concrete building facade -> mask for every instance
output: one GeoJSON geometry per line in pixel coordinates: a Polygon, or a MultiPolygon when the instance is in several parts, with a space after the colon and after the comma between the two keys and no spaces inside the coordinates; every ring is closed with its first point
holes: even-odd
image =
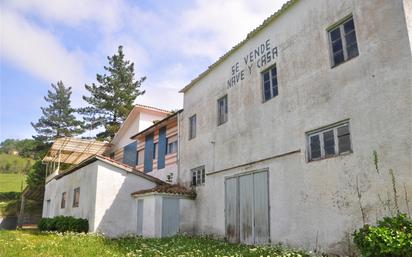
{"type": "MultiPolygon", "coordinates": [[[[393,170],[398,191],[412,195],[412,106],[411,1],[361,1],[315,0],[311,1],[291,1],[252,32],[241,42],[182,90],[184,94],[184,108],[180,138],[180,184],[197,186],[195,233],[217,235],[235,242],[252,243],[282,242],[288,245],[337,253],[350,251],[351,233],[364,223],[372,223],[382,216],[389,215],[394,211],[394,198],[389,170],[393,170]],[[379,199],[388,197],[391,204],[385,207],[379,199]],[[378,166],[374,165],[374,152],[378,157],[378,166]]],[[[408,212],[408,205],[405,198],[399,197],[398,204],[402,212],[408,212]]]]}

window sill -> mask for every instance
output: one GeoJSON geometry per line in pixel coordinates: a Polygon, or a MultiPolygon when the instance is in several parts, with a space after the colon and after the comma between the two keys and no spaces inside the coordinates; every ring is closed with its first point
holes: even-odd
{"type": "Polygon", "coordinates": [[[358,54],[359,55],[350,58],[338,64],[334,65],[331,66],[331,69],[333,69],[346,63],[347,63],[356,58],[360,55],[358,54]]]}
{"type": "Polygon", "coordinates": [[[319,158],[306,161],[308,162],[306,163],[311,163],[320,161],[325,160],[331,159],[342,156],[342,157],[345,156],[349,155],[353,153],[353,151],[347,151],[349,152],[344,152],[339,154],[326,157],[319,158]]]}

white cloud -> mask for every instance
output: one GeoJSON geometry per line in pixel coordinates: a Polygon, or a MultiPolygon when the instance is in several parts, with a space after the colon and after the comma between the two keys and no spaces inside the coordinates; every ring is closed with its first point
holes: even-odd
{"type": "Polygon", "coordinates": [[[1,40],[0,57],[5,59],[20,67],[35,76],[50,82],[55,82],[61,79],[73,87],[81,85],[85,77],[81,62],[79,61],[77,52],[71,52],[66,49],[58,42],[54,36],[45,30],[29,22],[24,18],[17,14],[10,11],[3,10],[1,20],[1,40]]]}

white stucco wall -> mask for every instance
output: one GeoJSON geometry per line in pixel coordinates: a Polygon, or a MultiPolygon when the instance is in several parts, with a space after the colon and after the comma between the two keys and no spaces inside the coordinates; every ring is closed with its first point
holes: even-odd
{"type": "Polygon", "coordinates": [[[96,187],[98,164],[95,162],[59,179],[53,179],[45,185],[45,191],[42,217],[52,217],[61,215],[66,216],[71,216],[88,219],[89,223],[89,231],[95,231],[95,217],[96,187]],[[78,207],[73,207],[74,188],[80,187],[80,199],[78,207]],[[65,208],[61,208],[62,192],[67,192],[66,204],[65,208]],[[50,200],[50,211],[47,215],[47,200],[50,200]]]}
{"type": "Polygon", "coordinates": [[[99,161],[99,167],[97,175],[97,179],[95,211],[95,231],[103,233],[110,237],[116,237],[136,233],[137,225],[137,209],[133,198],[130,194],[136,191],[147,189],[154,187],[155,183],[143,178],[125,171],[106,163],[99,161]]]}
{"type": "MultiPolygon", "coordinates": [[[[378,194],[391,194],[390,168],[395,171],[399,193],[406,187],[408,195],[412,195],[412,63],[409,40],[403,10],[403,1],[359,1],[318,0],[298,2],[215,68],[185,93],[181,139],[181,181],[188,186],[191,180],[190,169],[204,164],[208,173],[295,151],[301,152],[206,176],[206,184],[197,188],[196,209],[196,232],[224,236],[224,177],[234,174],[264,168],[269,168],[270,212],[271,221],[270,228],[272,243],[280,242],[313,250],[317,240],[317,248],[325,251],[341,253],[348,249],[348,238],[354,228],[363,225],[356,190],[356,180],[358,180],[367,222],[375,222],[376,218],[387,214],[378,199],[378,194]],[[306,132],[341,121],[349,118],[353,154],[307,163],[306,158],[306,132]],[[352,12],[355,23],[359,56],[331,69],[327,28],[352,12]],[[251,75],[242,64],[244,56],[269,39],[272,47],[278,46],[278,58],[260,69],[253,65],[251,75]],[[262,104],[261,72],[275,63],[277,65],[279,92],[278,96],[262,104]],[[227,81],[231,75],[231,67],[237,62],[247,71],[245,79],[232,88],[227,89],[227,81]],[[228,122],[217,127],[217,99],[228,94],[228,122]],[[197,137],[188,141],[188,117],[197,114],[197,137]],[[375,171],[372,154],[375,149],[379,154],[381,174],[375,171]]],[[[406,210],[405,200],[399,200],[402,211],[406,210]]]]}

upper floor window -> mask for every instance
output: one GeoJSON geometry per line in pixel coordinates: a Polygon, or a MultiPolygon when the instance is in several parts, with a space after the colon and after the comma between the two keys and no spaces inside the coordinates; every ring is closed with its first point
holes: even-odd
{"type": "Polygon", "coordinates": [[[195,186],[203,185],[205,182],[205,166],[201,166],[196,168],[195,168],[191,170],[192,174],[192,185],[195,186]]]}
{"type": "Polygon", "coordinates": [[[267,101],[273,98],[278,95],[278,87],[277,74],[277,70],[276,65],[275,65],[261,73],[262,75],[263,84],[262,82],[263,100],[267,101]]]}
{"type": "Polygon", "coordinates": [[[166,146],[167,144],[166,154],[170,154],[178,152],[177,151],[177,135],[167,138],[167,142],[166,146]]]}
{"type": "Polygon", "coordinates": [[[219,99],[218,98],[217,104],[218,102],[218,125],[220,125],[226,122],[227,122],[228,118],[228,108],[227,95],[225,95],[225,96],[219,99]]]}
{"type": "Polygon", "coordinates": [[[154,143],[153,148],[153,159],[157,159],[158,151],[158,143],[154,143]]]}
{"type": "Polygon", "coordinates": [[[308,150],[308,155],[309,161],[321,159],[336,156],[345,153],[351,152],[351,144],[349,126],[349,122],[344,122],[337,125],[327,127],[307,134],[308,150]]]}
{"type": "Polygon", "coordinates": [[[332,67],[336,66],[346,61],[359,55],[356,35],[354,21],[352,16],[351,16],[328,31],[329,35],[331,53],[332,53],[331,59],[332,63],[332,67]]]}
{"type": "Polygon", "coordinates": [[[196,136],[196,115],[194,115],[189,118],[189,140],[195,138],[196,136]]]}
{"type": "Polygon", "coordinates": [[[65,208],[67,196],[67,193],[65,192],[62,193],[61,203],[61,207],[62,209],[65,208]]]}
{"type": "Polygon", "coordinates": [[[139,150],[138,152],[137,150],[137,153],[136,157],[137,155],[137,159],[136,161],[137,165],[143,164],[144,162],[144,150],[139,150]]]}
{"type": "Polygon", "coordinates": [[[80,187],[78,187],[74,189],[73,202],[73,207],[77,207],[79,206],[80,194],[80,187]]]}

